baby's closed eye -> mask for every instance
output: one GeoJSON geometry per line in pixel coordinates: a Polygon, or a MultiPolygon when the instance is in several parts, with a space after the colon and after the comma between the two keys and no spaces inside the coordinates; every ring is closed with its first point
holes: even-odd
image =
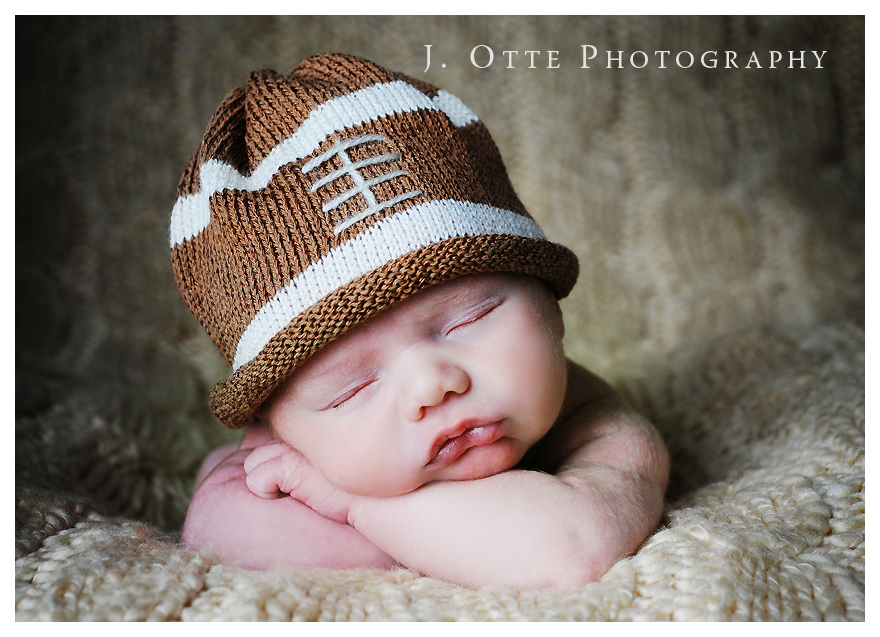
{"type": "Polygon", "coordinates": [[[447,335],[465,330],[467,328],[477,323],[488,316],[502,304],[502,299],[494,298],[487,303],[481,305],[466,313],[462,316],[457,318],[453,325],[446,332],[447,335]]]}
{"type": "Polygon", "coordinates": [[[368,388],[376,383],[378,379],[372,379],[361,383],[345,391],[339,395],[328,405],[326,409],[338,409],[343,406],[356,397],[360,395],[368,388]]]}

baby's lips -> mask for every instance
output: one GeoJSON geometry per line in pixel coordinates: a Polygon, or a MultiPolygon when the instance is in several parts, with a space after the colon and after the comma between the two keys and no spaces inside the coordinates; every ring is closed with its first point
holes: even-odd
{"type": "Polygon", "coordinates": [[[450,464],[456,460],[468,450],[473,447],[491,444],[503,436],[505,428],[500,421],[474,423],[473,421],[462,423],[452,430],[439,436],[434,446],[431,460],[426,464],[430,468],[441,468],[450,464]]]}

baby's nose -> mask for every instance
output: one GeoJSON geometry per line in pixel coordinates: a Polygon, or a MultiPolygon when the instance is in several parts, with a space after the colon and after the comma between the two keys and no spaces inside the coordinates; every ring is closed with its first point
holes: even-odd
{"type": "Polygon", "coordinates": [[[452,396],[464,394],[471,388],[471,381],[466,371],[459,366],[446,361],[431,361],[417,366],[414,370],[412,377],[404,388],[405,397],[404,402],[404,416],[411,420],[416,421],[424,417],[426,410],[439,405],[452,396]]]}

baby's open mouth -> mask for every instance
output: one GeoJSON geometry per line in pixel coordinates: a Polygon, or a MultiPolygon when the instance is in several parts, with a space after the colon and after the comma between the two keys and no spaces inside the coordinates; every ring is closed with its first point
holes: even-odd
{"type": "Polygon", "coordinates": [[[474,424],[467,423],[460,425],[450,432],[442,435],[435,442],[431,459],[426,466],[430,468],[440,468],[448,465],[460,457],[470,448],[490,444],[501,438],[504,432],[504,427],[501,422],[483,422],[474,424]]]}

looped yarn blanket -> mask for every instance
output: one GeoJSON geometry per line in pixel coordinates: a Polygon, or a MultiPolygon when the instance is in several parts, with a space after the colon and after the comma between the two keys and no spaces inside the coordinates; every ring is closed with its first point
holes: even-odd
{"type": "Polygon", "coordinates": [[[16,620],[864,620],[865,614],[864,134],[864,19],[860,17],[305,17],[35,17],[16,20],[16,191],[39,195],[16,197],[16,620]],[[208,389],[229,371],[179,297],[168,260],[168,222],[176,181],[221,97],[259,67],[288,72],[304,57],[327,49],[350,52],[449,89],[471,107],[493,133],[519,197],[550,238],[567,244],[580,258],[582,276],[564,305],[567,355],[608,379],[657,425],[671,452],[672,472],[664,520],[634,555],[618,562],[600,581],[565,593],[460,587],[408,571],[243,570],[219,564],[211,554],[191,552],[177,542],[197,467],[211,449],[232,439],[207,410],[208,389]],[[739,68],[677,67],[675,54],[736,51],[739,68]],[[809,68],[769,68],[769,51],[825,51],[821,70],[806,53],[809,68]],[[509,70],[503,51],[558,51],[558,69],[530,68],[521,54],[509,70]],[[669,50],[666,67],[629,65],[631,52],[669,50]],[[470,64],[469,51],[479,43],[495,51],[495,64],[482,70],[470,64]],[[623,51],[624,68],[607,68],[604,51],[623,51]],[[583,70],[582,46],[590,44],[600,55],[583,70]],[[755,50],[763,68],[742,68],[755,50]],[[434,44],[426,72],[425,44],[434,44]]]}

